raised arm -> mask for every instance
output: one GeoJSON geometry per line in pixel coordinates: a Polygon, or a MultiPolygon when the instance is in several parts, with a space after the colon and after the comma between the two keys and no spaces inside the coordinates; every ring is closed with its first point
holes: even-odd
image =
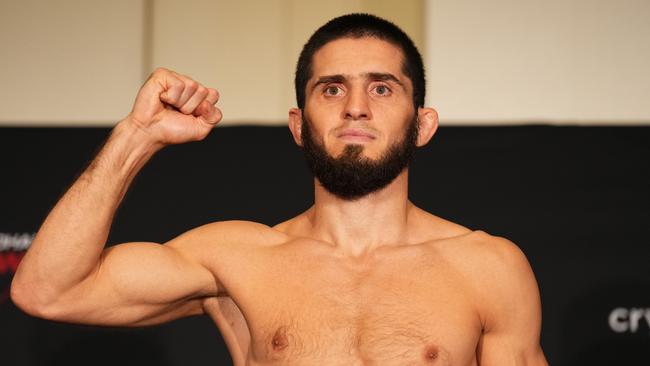
{"type": "Polygon", "coordinates": [[[193,248],[201,237],[199,229],[180,237],[168,245],[149,243],[127,243],[103,250],[115,212],[134,177],[155,152],[167,145],[203,139],[221,118],[221,112],[214,105],[218,99],[217,91],[203,86],[186,77],[164,69],[157,69],[140,90],[130,114],[114,128],[110,137],[95,159],[59,201],[47,217],[22,261],[12,282],[11,296],[15,304],[30,314],[54,320],[93,324],[116,325],[141,325],[201,311],[197,299],[216,294],[219,286],[213,276],[198,260],[193,248]]]}

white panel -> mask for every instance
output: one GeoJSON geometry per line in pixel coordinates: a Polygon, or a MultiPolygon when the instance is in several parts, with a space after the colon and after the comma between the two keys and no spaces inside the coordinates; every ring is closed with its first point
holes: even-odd
{"type": "Polygon", "coordinates": [[[1,0],[0,5],[0,47],[2,54],[0,61],[0,123],[24,125],[31,123],[42,125],[82,122],[88,124],[100,122],[115,123],[129,112],[133,98],[142,82],[142,35],[143,1],[125,0],[99,1],[67,0],[50,1],[46,0],[1,0]]]}
{"type": "Polygon", "coordinates": [[[154,5],[153,67],[163,66],[187,75],[208,86],[215,87],[220,91],[221,99],[219,105],[224,115],[224,123],[235,121],[259,121],[285,119],[288,106],[283,104],[286,87],[290,87],[281,76],[282,64],[287,48],[283,30],[288,16],[284,10],[284,2],[280,0],[239,2],[233,1],[187,0],[182,2],[174,0],[157,0],[154,5]]]}
{"type": "Polygon", "coordinates": [[[220,90],[222,97],[220,105],[224,113],[224,123],[286,123],[288,109],[295,105],[293,74],[300,49],[315,29],[333,17],[355,11],[375,11],[380,15],[405,22],[406,27],[419,27],[420,21],[409,22],[422,2],[415,0],[391,6],[390,0],[333,0],[326,2],[318,0],[252,0],[238,1],[216,0],[121,0],[111,1],[89,0],[0,0],[0,86],[0,125],[112,125],[128,113],[138,90],[146,75],[157,66],[172,68],[220,90]]]}
{"type": "MultiPolygon", "coordinates": [[[[234,1],[196,0],[156,0],[154,4],[153,51],[152,68],[160,66],[170,68],[187,75],[206,85],[217,88],[221,95],[220,106],[224,115],[224,124],[236,123],[283,124],[287,121],[288,109],[296,105],[293,82],[295,66],[302,46],[316,29],[330,19],[346,13],[364,11],[364,2],[360,0],[332,0],[325,2],[318,0],[256,0],[234,1]]],[[[399,18],[405,14],[411,14],[420,2],[413,1],[409,6],[401,5],[390,14],[399,18]]],[[[384,11],[389,12],[388,6],[383,6],[384,11]]]]}
{"type": "Polygon", "coordinates": [[[646,0],[558,0],[536,1],[506,0],[477,1],[467,0],[432,0],[427,3],[426,37],[428,80],[428,103],[438,108],[443,122],[527,122],[608,123],[618,121],[633,123],[650,122],[650,2],[646,0]]]}

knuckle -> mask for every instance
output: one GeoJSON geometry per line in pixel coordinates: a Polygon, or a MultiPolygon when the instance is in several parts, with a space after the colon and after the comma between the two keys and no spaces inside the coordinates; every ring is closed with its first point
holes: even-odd
{"type": "Polygon", "coordinates": [[[153,71],[152,75],[157,75],[155,76],[166,74],[170,72],[169,70],[163,67],[158,67],[153,71]]]}
{"type": "Polygon", "coordinates": [[[168,78],[168,82],[171,88],[172,88],[178,91],[179,93],[183,91],[184,85],[181,80],[178,79],[172,76],[168,78]]]}
{"type": "Polygon", "coordinates": [[[204,101],[201,101],[196,110],[199,114],[203,115],[207,114],[211,112],[211,106],[207,101],[203,100],[204,101]]]}
{"type": "Polygon", "coordinates": [[[198,83],[195,81],[190,79],[185,83],[188,90],[196,90],[198,87],[198,83]]]}
{"type": "Polygon", "coordinates": [[[213,88],[209,89],[210,95],[215,101],[219,101],[218,100],[220,96],[219,92],[215,89],[211,89],[213,88]]]}

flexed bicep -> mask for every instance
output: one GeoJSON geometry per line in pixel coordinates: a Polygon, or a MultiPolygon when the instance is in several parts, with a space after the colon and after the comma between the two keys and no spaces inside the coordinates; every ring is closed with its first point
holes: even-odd
{"type": "Polygon", "coordinates": [[[172,246],[139,242],[121,244],[107,248],[102,254],[101,261],[96,270],[77,286],[62,295],[58,302],[56,314],[52,314],[48,317],[60,321],[89,324],[119,326],[137,326],[155,324],[181,317],[202,313],[201,301],[206,297],[217,296],[219,287],[215,278],[210,271],[172,246]]]}

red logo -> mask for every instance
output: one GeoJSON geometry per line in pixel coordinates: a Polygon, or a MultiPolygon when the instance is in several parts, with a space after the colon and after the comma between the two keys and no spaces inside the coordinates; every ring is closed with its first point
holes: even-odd
{"type": "Polygon", "coordinates": [[[0,304],[4,303],[9,297],[10,286],[9,286],[11,279],[15,273],[19,263],[22,259],[26,252],[25,251],[19,252],[9,251],[11,252],[0,252],[0,277],[8,277],[8,285],[0,289],[0,304]]]}
{"type": "Polygon", "coordinates": [[[11,281],[17,269],[20,262],[24,256],[34,237],[34,234],[26,233],[4,233],[0,232],[0,305],[9,299],[11,281]]]}
{"type": "Polygon", "coordinates": [[[0,252],[0,276],[10,274],[8,275],[13,275],[16,271],[18,265],[22,259],[26,252],[17,252],[11,251],[9,252],[0,252]]]}

